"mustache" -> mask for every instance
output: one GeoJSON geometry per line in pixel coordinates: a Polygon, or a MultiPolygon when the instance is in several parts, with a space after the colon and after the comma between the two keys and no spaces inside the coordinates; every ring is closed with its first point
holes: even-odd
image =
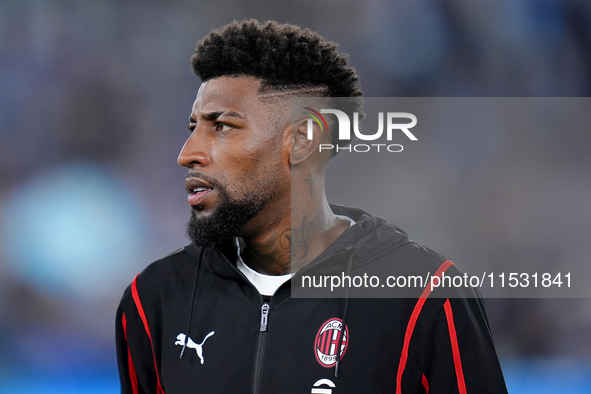
{"type": "Polygon", "coordinates": [[[192,170],[190,170],[186,175],[185,179],[187,180],[191,178],[197,178],[202,180],[206,182],[215,188],[223,188],[223,185],[214,178],[207,176],[203,174],[198,171],[192,170]]]}

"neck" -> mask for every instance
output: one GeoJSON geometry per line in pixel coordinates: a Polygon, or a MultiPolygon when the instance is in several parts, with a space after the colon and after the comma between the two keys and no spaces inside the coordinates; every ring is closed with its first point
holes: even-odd
{"type": "Polygon", "coordinates": [[[244,237],[246,247],[243,257],[245,263],[255,270],[265,274],[279,275],[296,272],[305,266],[327,249],[348,227],[348,223],[339,220],[331,211],[324,192],[324,182],[309,180],[299,193],[292,189],[291,200],[292,204],[285,212],[281,220],[276,221],[274,227],[268,224],[274,222],[268,220],[260,224],[266,225],[265,230],[256,232],[256,236],[244,237]]]}

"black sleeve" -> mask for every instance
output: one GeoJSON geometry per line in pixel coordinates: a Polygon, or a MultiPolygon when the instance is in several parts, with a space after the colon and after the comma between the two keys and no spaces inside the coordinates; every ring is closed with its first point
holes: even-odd
{"type": "Polygon", "coordinates": [[[502,394],[507,392],[502,372],[494,346],[482,298],[450,298],[445,300],[435,321],[428,350],[428,357],[424,379],[430,394],[472,393],[487,394],[502,394]]]}
{"type": "Polygon", "coordinates": [[[160,391],[155,367],[151,341],[145,329],[141,318],[132,296],[130,286],[125,292],[118,308],[116,320],[116,341],[118,364],[122,394],[146,394],[151,393],[158,394],[160,391]]]}

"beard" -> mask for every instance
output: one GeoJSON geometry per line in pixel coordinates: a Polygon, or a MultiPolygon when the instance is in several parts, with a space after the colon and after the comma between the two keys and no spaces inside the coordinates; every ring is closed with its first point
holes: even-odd
{"type": "Polygon", "coordinates": [[[234,236],[239,236],[244,226],[266,206],[271,201],[275,194],[273,188],[265,189],[270,191],[269,192],[257,195],[249,193],[245,193],[248,197],[237,199],[232,199],[224,188],[217,184],[217,188],[220,198],[219,203],[211,215],[204,217],[198,217],[199,206],[192,209],[191,215],[186,227],[186,234],[195,246],[204,246],[222,243],[229,240],[234,236]]]}

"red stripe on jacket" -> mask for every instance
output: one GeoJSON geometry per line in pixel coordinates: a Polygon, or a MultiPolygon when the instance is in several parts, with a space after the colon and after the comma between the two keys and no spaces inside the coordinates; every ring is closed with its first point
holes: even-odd
{"type": "Polygon", "coordinates": [[[454,363],[456,374],[459,391],[459,394],[466,394],[466,388],[461,360],[455,327],[451,305],[451,304],[448,298],[444,305],[445,312],[447,320],[451,343],[454,363]]]}
{"type": "MultiPolygon", "coordinates": [[[[431,293],[431,286],[432,278],[430,283],[425,287],[412,312],[405,334],[403,348],[397,373],[397,381],[396,394],[402,394],[402,376],[404,372],[408,356],[408,352],[411,338],[417,321],[425,302],[431,293]]],[[[452,261],[447,260],[440,265],[434,276],[440,278],[443,272],[445,272],[450,266],[454,265],[452,261]]]]}
{"type": "Polygon", "coordinates": [[[424,373],[422,376],[421,382],[424,388],[425,388],[425,392],[428,394],[429,392],[429,384],[427,379],[424,373]]]}
{"type": "MultiPolygon", "coordinates": [[[[133,394],[139,394],[138,387],[137,376],[131,355],[131,353],[128,345],[127,345],[128,355],[128,365],[130,380],[132,387],[133,394]]],[[[125,313],[123,313],[122,318],[122,324],[124,332],[125,339],[127,343],[127,323],[125,313]]]]}
{"type": "Polygon", "coordinates": [[[147,321],[143,307],[140,300],[137,288],[137,281],[139,274],[134,278],[132,283],[131,290],[133,299],[136,306],[139,314],[144,326],[146,332],[149,338],[152,349],[154,360],[154,364],[157,380],[157,385],[156,389],[158,394],[165,394],[161,386],[158,370],[156,363],[156,358],[152,338],[147,321]]]}

